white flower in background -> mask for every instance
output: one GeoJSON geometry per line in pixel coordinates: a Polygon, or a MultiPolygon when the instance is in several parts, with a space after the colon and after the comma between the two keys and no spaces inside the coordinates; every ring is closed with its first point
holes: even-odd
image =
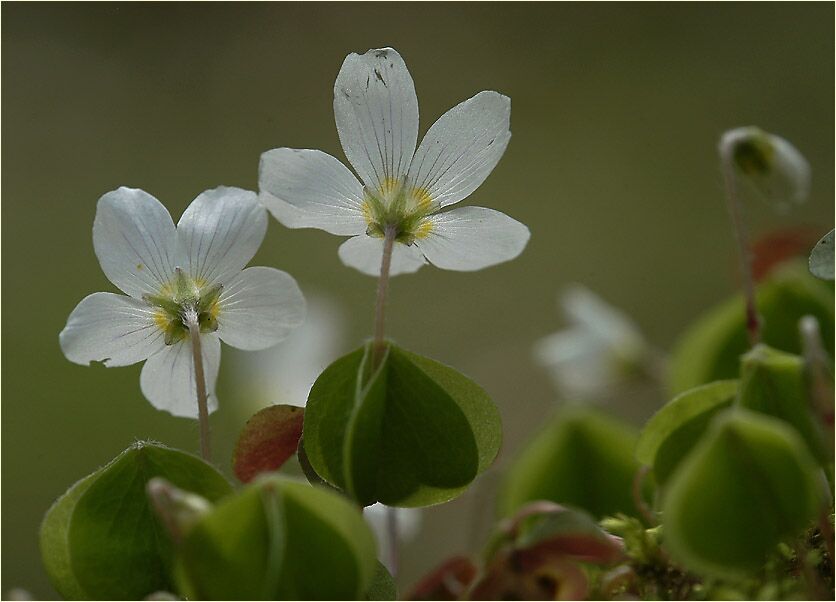
{"type": "Polygon", "coordinates": [[[572,400],[594,400],[597,396],[607,393],[645,361],[648,351],[648,347],[638,328],[630,318],[606,303],[585,287],[576,284],[571,286],[560,295],[559,304],[570,325],[567,329],[553,334],[540,340],[534,350],[536,360],[549,369],[556,387],[564,398],[572,400]]]}
{"type": "Polygon", "coordinates": [[[176,228],[168,211],[156,198],[141,190],[123,187],[103,195],[98,203],[93,229],[94,249],[106,277],[128,296],[104,292],[94,293],[83,299],[72,312],[60,337],[61,348],[68,359],[83,366],[97,360],[109,366],[124,366],[147,360],[141,372],[140,384],[143,394],[155,407],[177,416],[197,417],[197,395],[188,322],[198,323],[210,412],[218,406],[213,394],[220,361],[220,340],[240,349],[255,350],[273,346],[304,320],[305,301],[294,279],[284,272],[266,266],[243,269],[257,251],[266,232],[267,217],[254,192],[223,187],[201,193],[184,212],[176,228]]]}
{"type": "Polygon", "coordinates": [[[440,268],[465,271],[476,270],[515,258],[521,253],[530,235],[527,227],[499,211],[478,207],[464,207],[441,212],[446,208],[468,197],[489,175],[505,151],[510,138],[510,99],[494,91],[484,91],[448,111],[431,126],[416,151],[419,116],[413,81],[401,56],[390,47],[347,56],[337,77],[334,89],[334,109],[338,134],[346,156],[362,183],[339,160],[321,151],[280,148],[265,152],[261,158],[259,181],[262,201],[277,219],[289,228],[318,228],[334,234],[352,236],[339,249],[340,258],[347,265],[371,275],[379,275],[385,230],[390,227],[396,235],[390,274],[415,272],[428,261],[440,268]]]}
{"type": "Polygon", "coordinates": [[[725,165],[731,166],[737,179],[744,181],[765,199],[779,206],[804,202],[809,195],[811,174],[810,166],[802,154],[788,141],[776,135],[771,134],[753,126],[734,128],[724,133],[720,140],[719,147],[720,157],[725,165]]]}
{"type": "Polygon", "coordinates": [[[307,294],[307,318],[304,324],[295,330],[281,343],[268,349],[251,353],[233,352],[230,357],[230,375],[234,382],[233,387],[239,397],[245,401],[247,407],[241,406],[240,410],[247,417],[270,404],[284,404],[304,406],[313,383],[327,366],[338,358],[344,350],[345,322],[338,306],[328,298],[307,294]]]}
{"type": "Polygon", "coordinates": [[[395,568],[388,565],[392,558],[392,554],[389,527],[389,512],[394,511],[399,543],[405,543],[411,541],[418,534],[422,519],[422,511],[418,508],[395,508],[386,506],[378,502],[363,509],[364,518],[374,532],[378,545],[378,558],[391,571],[395,568]]]}

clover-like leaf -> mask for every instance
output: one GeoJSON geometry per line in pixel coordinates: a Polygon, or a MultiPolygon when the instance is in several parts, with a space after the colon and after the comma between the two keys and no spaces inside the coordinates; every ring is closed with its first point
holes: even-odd
{"type": "Polygon", "coordinates": [[[137,442],[104,467],[77,483],[49,509],[41,528],[40,539],[42,554],[50,579],[57,591],[69,599],[139,599],[158,590],[170,589],[172,581],[171,570],[172,544],[150,506],[145,490],[146,483],[153,477],[161,476],[183,489],[195,492],[213,502],[231,492],[231,487],[224,477],[212,467],[195,456],[155,443],[137,442]]]}
{"type": "Polygon", "coordinates": [[[758,345],[742,357],[739,405],[784,420],[795,428],[808,445],[814,456],[824,463],[832,460],[832,450],[827,450],[824,440],[824,436],[812,412],[813,405],[805,372],[804,360],[798,356],[773,349],[763,345],[758,345]]]}
{"type": "MultiPolygon", "coordinates": [[[[710,310],[691,325],[677,343],[672,356],[669,380],[672,393],[680,393],[700,385],[719,380],[737,378],[739,370],[739,357],[750,348],[746,332],[743,298],[739,295],[710,310]]],[[[776,268],[757,290],[757,308],[762,320],[762,339],[764,343],[780,350],[797,354],[801,352],[798,324],[804,315],[813,315],[820,324],[825,348],[832,356],[834,348],[834,298],[833,287],[813,277],[802,263],[788,263],[780,268],[776,268]]]]}
{"type": "Polygon", "coordinates": [[[260,473],[279,469],[287,460],[295,454],[302,432],[304,409],[296,406],[279,404],[265,407],[250,418],[238,438],[233,457],[233,466],[236,477],[244,483],[248,483],[260,473]]]}
{"type": "Polygon", "coordinates": [[[361,504],[368,505],[378,501],[391,506],[420,506],[444,502],[458,495],[495,459],[501,440],[501,427],[498,412],[484,390],[452,368],[389,344],[380,365],[372,371],[370,347],[366,346],[336,361],[321,374],[312,388],[307,405],[304,427],[305,454],[312,467],[327,482],[346,491],[361,504]]]}
{"type": "Polygon", "coordinates": [[[374,582],[376,559],[374,538],[358,510],[339,495],[276,475],[262,475],[237,494],[226,498],[200,520],[187,535],[178,551],[178,583],[181,593],[192,599],[224,600],[239,599],[295,600],[358,599],[374,582]]]}
{"type": "Polygon", "coordinates": [[[813,249],[809,259],[809,268],[812,274],[819,278],[827,280],[834,280],[834,230],[832,230],[821,238],[813,249]]]}
{"type": "Polygon", "coordinates": [[[665,483],[682,460],[692,449],[706,430],[715,415],[732,404],[736,397],[738,388],[738,380],[726,380],[703,385],[680,394],[663,407],[647,422],[640,435],[636,448],[636,457],[638,461],[653,468],[656,480],[661,484],[665,483]]]}
{"type": "Polygon", "coordinates": [[[561,410],[527,446],[507,471],[500,498],[500,513],[508,516],[529,501],[546,500],[581,508],[598,517],[621,512],[634,515],[637,511],[632,496],[633,479],[639,467],[633,454],[637,436],[632,428],[586,406],[567,406],[561,410]]]}
{"type": "Polygon", "coordinates": [[[665,543],[670,552],[688,568],[704,574],[738,579],[760,568],[778,542],[799,534],[815,516],[819,508],[823,484],[818,478],[820,473],[806,446],[795,430],[782,421],[740,408],[731,408],[716,417],[707,433],[674,474],[667,488],[663,507],[665,543]]]}

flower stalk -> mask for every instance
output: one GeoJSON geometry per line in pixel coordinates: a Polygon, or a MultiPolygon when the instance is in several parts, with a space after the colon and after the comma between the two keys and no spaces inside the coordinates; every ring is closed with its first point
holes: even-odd
{"type": "Polygon", "coordinates": [[[725,183],[726,198],[738,250],[739,268],[741,277],[746,309],[746,327],[750,344],[754,346],[761,342],[761,322],[757,311],[751,253],[748,234],[743,213],[743,207],[738,191],[731,157],[723,157],[723,175],[725,183]]]}
{"type": "Polygon", "coordinates": [[[200,328],[196,311],[191,310],[186,312],[184,317],[188,327],[191,340],[197,397],[201,457],[207,462],[211,462],[211,452],[209,424],[208,397],[207,393],[200,336],[200,328]]]}
{"type": "Polygon", "coordinates": [[[382,360],[385,349],[385,309],[388,292],[388,286],[394,242],[397,235],[397,227],[391,224],[387,224],[384,229],[384,244],[377,289],[372,356],[372,371],[376,370],[382,360]]]}
{"type": "MultiPolygon", "coordinates": [[[[385,309],[388,292],[388,286],[394,242],[398,232],[396,226],[392,224],[387,224],[384,229],[384,243],[377,289],[372,356],[372,374],[379,367],[385,352],[385,309]]],[[[397,575],[399,560],[397,519],[395,508],[386,507],[386,529],[390,546],[389,570],[393,576],[397,575]]]]}

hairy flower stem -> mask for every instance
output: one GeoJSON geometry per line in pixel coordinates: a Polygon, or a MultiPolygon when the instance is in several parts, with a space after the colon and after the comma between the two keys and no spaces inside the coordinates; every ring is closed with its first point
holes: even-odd
{"type": "Polygon", "coordinates": [[[376,370],[382,360],[385,349],[385,307],[387,298],[389,277],[393,248],[398,229],[393,225],[387,225],[384,230],[384,243],[379,280],[378,281],[374,328],[374,334],[372,354],[372,372],[376,370]]]}
{"type": "MultiPolygon", "coordinates": [[[[379,367],[385,352],[385,309],[388,291],[388,284],[394,243],[397,235],[397,228],[393,225],[387,225],[384,230],[384,244],[377,290],[372,356],[371,374],[379,367]]],[[[399,559],[397,517],[395,508],[386,507],[386,526],[390,547],[389,569],[393,576],[397,575],[399,559]]]]}
{"type": "Polygon", "coordinates": [[[185,316],[191,338],[197,396],[200,437],[201,456],[206,462],[211,462],[211,455],[209,425],[208,398],[207,394],[200,336],[200,331],[196,313],[190,312],[185,316]]]}
{"type": "Polygon", "coordinates": [[[748,233],[743,214],[743,207],[740,199],[730,158],[723,158],[723,172],[728,210],[730,214],[738,250],[739,266],[746,308],[746,326],[750,343],[753,347],[761,341],[760,320],[757,310],[752,265],[752,260],[748,237],[748,233]]]}

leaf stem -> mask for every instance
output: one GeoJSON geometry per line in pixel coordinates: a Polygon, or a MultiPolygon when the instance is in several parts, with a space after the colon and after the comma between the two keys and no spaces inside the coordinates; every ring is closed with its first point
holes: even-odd
{"type": "Polygon", "coordinates": [[[757,311],[751,254],[748,233],[743,213],[743,206],[739,196],[733,170],[732,158],[724,156],[722,160],[722,168],[725,185],[726,198],[738,250],[739,267],[746,307],[746,326],[750,344],[754,346],[761,341],[761,322],[757,311]]]}
{"type": "Polygon", "coordinates": [[[388,291],[388,286],[392,255],[397,229],[394,225],[387,225],[384,230],[384,242],[380,273],[378,281],[374,326],[374,332],[372,356],[372,372],[378,367],[382,359],[385,348],[385,309],[388,291]]]}
{"type": "Polygon", "coordinates": [[[386,509],[387,530],[389,542],[389,570],[393,577],[396,578],[399,570],[399,537],[397,509],[393,507],[386,506],[385,511],[386,509]]]}
{"type": "Polygon", "coordinates": [[[200,436],[200,444],[201,456],[207,463],[211,461],[210,435],[209,430],[208,396],[207,394],[199,326],[196,312],[188,311],[185,318],[191,338],[196,387],[200,436]]]}

